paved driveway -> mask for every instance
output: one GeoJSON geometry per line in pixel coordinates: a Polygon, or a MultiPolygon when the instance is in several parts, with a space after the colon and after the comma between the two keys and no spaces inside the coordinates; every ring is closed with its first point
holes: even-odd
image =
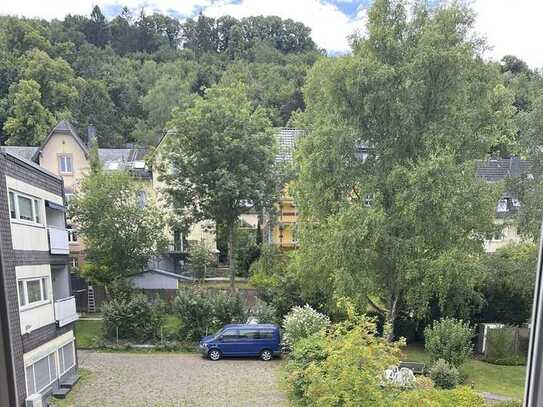
{"type": "Polygon", "coordinates": [[[227,359],[216,362],[209,361],[196,354],[166,354],[101,353],[86,351],[78,351],[80,367],[92,371],[90,377],[76,386],[70,399],[70,404],[78,407],[95,406],[166,407],[191,406],[286,406],[286,398],[278,388],[280,360],[265,362],[249,359],[227,359]]]}

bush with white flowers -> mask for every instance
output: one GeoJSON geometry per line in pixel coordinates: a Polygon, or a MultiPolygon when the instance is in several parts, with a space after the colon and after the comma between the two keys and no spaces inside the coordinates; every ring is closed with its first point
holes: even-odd
{"type": "Polygon", "coordinates": [[[284,317],[283,324],[283,341],[285,348],[292,349],[296,342],[319,332],[324,332],[330,324],[330,319],[325,315],[315,310],[310,305],[306,305],[303,307],[297,306],[293,307],[289,313],[284,317]]]}

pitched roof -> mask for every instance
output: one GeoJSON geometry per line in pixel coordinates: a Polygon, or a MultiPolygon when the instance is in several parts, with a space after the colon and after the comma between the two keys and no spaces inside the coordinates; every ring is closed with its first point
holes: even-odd
{"type": "Polygon", "coordinates": [[[147,155],[148,149],[144,148],[137,147],[133,148],[122,148],[114,149],[110,148],[102,149],[98,149],[98,157],[104,169],[113,171],[123,169],[129,170],[135,177],[147,179],[151,177],[151,172],[145,163],[145,156],[147,155]]]}
{"type": "Polygon", "coordinates": [[[11,157],[28,166],[56,179],[61,180],[61,177],[55,174],[43,167],[42,167],[35,162],[25,158],[19,154],[13,152],[13,147],[0,146],[0,151],[7,156],[11,157]]]}
{"type": "Polygon", "coordinates": [[[75,130],[69,122],[65,120],[62,120],[55,126],[49,134],[44,140],[32,158],[33,161],[37,161],[39,155],[45,146],[53,135],[58,133],[71,135],[84,152],[86,159],[89,155],[89,150],[87,146],[81,139],[77,134],[75,130]]]}
{"type": "Polygon", "coordinates": [[[25,160],[32,161],[34,154],[38,151],[39,147],[23,146],[2,146],[2,151],[3,151],[9,154],[25,160]]]}
{"type": "Polygon", "coordinates": [[[510,177],[516,177],[528,174],[531,166],[531,162],[527,160],[522,160],[516,157],[505,159],[495,159],[480,161],[477,164],[476,175],[490,182],[495,182],[510,177]]]}

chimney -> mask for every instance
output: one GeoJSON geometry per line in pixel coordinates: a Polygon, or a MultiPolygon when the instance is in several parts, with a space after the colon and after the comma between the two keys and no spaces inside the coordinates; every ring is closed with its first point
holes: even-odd
{"type": "Polygon", "coordinates": [[[87,129],[87,144],[88,148],[92,148],[97,147],[97,145],[96,128],[91,124],[90,124],[87,129]]]}

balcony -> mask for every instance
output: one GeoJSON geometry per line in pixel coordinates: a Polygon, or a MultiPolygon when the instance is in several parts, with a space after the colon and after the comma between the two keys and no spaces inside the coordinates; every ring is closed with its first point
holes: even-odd
{"type": "Polygon", "coordinates": [[[50,254],[69,254],[69,249],[68,232],[66,229],[53,227],[48,227],[48,235],[50,254]]]}
{"type": "Polygon", "coordinates": [[[79,316],[76,311],[76,301],[74,295],[69,297],[63,298],[55,301],[54,305],[55,311],[55,317],[58,327],[62,327],[79,319],[79,316]]]}

